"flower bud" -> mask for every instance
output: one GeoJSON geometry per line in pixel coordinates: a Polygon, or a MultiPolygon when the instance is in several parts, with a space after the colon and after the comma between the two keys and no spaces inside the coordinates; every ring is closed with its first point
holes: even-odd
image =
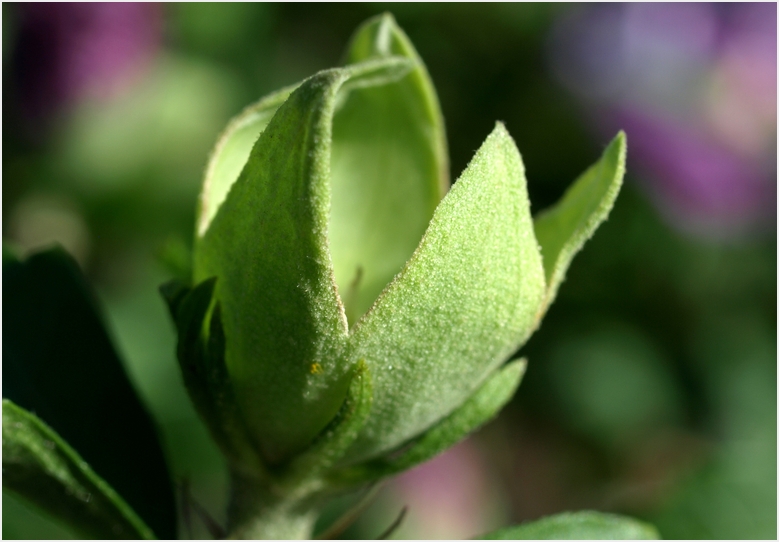
{"type": "Polygon", "coordinates": [[[606,217],[619,190],[624,172],[625,140],[621,133],[553,208],[532,220],[522,159],[507,129],[499,122],[449,192],[445,136],[438,102],[428,74],[408,39],[387,14],[366,22],[356,33],[347,52],[345,67],[322,71],[299,84],[270,95],[244,111],[228,127],[211,156],[201,197],[195,243],[193,288],[171,285],[164,288],[179,330],[179,361],[191,396],[235,470],[259,475],[283,467],[349,485],[405,469],[448,447],[497,413],[513,394],[525,370],[524,361],[505,363],[530,337],[554,297],[573,255],[606,217]]]}

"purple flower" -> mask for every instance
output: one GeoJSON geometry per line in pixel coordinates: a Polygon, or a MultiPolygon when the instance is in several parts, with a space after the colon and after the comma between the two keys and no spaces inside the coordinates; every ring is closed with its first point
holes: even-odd
{"type": "Polygon", "coordinates": [[[500,521],[494,522],[500,515],[501,502],[495,495],[497,489],[490,478],[489,471],[475,444],[470,440],[466,440],[430,461],[405,473],[390,483],[391,491],[399,503],[408,506],[409,513],[406,517],[401,537],[429,539],[440,539],[468,537],[496,528],[500,521]]]}
{"type": "Polygon", "coordinates": [[[559,21],[551,39],[551,67],[561,82],[598,114],[593,127],[609,132],[622,127],[630,136],[632,165],[661,213],[680,229],[695,234],[721,238],[734,237],[765,229],[774,230],[776,207],[776,4],[611,4],[578,9],[559,21]]]}
{"type": "Polygon", "coordinates": [[[682,124],[677,120],[648,115],[637,109],[624,109],[615,114],[613,123],[622,127],[631,137],[631,150],[635,155],[634,162],[646,175],[644,185],[650,196],[667,219],[679,228],[696,234],[726,238],[746,233],[754,227],[769,227],[776,208],[776,184],[770,173],[760,168],[758,163],[739,154],[707,133],[682,124]]]}
{"type": "Polygon", "coordinates": [[[161,33],[161,10],[154,4],[116,3],[35,3],[18,5],[19,31],[13,59],[17,86],[23,108],[30,117],[41,117],[52,113],[61,107],[86,98],[105,98],[113,96],[139,75],[158,49],[161,33]]]}

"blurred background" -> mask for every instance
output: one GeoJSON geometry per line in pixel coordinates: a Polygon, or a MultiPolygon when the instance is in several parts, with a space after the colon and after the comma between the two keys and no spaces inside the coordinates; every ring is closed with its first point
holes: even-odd
{"type": "MultiPolygon", "coordinates": [[[[777,538],[776,171],[777,42],[775,4],[408,4],[2,4],[3,105],[3,239],[26,252],[57,241],[75,256],[97,291],[132,380],[157,421],[176,482],[189,479],[193,498],[222,523],[227,490],[225,466],[188,400],[174,358],[175,332],[156,288],[182,266],[191,242],[196,197],[210,147],[229,119],[264,94],[338,64],[351,32],[366,18],[389,9],[417,47],[437,87],[447,127],[453,176],[457,177],[497,120],[504,120],[524,157],[534,213],[546,207],[594,160],[619,128],[628,132],[629,156],[627,182],[610,218],[575,261],[555,305],[522,354],[530,357],[529,371],[516,397],[497,420],[451,451],[387,484],[346,536],[375,539],[408,506],[398,538],[467,538],[494,528],[566,510],[593,509],[634,515],[657,525],[664,538],[777,538]]],[[[69,532],[4,491],[3,538],[68,538],[69,532]]],[[[208,537],[198,519],[181,536],[208,537]]],[[[336,503],[321,522],[332,521],[349,503],[336,503]]]]}

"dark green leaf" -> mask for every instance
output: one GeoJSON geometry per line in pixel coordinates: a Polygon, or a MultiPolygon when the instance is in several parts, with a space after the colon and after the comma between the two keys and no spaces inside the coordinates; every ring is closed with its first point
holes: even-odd
{"type": "Polygon", "coordinates": [[[158,535],[165,538],[176,537],[176,514],[173,493],[163,453],[152,421],[133,390],[104,326],[93,294],[73,259],[61,249],[53,249],[33,255],[24,261],[3,260],[3,394],[21,407],[34,412],[76,449],[98,474],[116,489],[158,535]]]}
{"type": "Polygon", "coordinates": [[[528,539],[547,540],[590,539],[597,540],[658,539],[659,535],[656,529],[650,525],[628,517],[591,511],[563,513],[520,525],[501,529],[478,538],[485,540],[519,540],[528,539]]]}
{"type": "Polygon", "coordinates": [[[154,534],[114,490],[90,468],[88,464],[54,431],[34,415],[19,407],[9,400],[3,399],[3,439],[2,446],[3,468],[3,486],[32,501],[59,520],[71,526],[83,536],[100,539],[154,539],[154,534]]]}

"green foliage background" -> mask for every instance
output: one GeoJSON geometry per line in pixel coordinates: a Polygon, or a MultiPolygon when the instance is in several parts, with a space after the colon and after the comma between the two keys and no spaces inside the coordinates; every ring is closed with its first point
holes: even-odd
{"type": "MultiPolygon", "coordinates": [[[[74,104],[45,126],[31,129],[21,114],[12,83],[16,6],[3,4],[3,238],[26,248],[56,238],[75,254],[96,288],[132,379],[158,423],[175,477],[190,480],[194,498],[221,521],[226,495],[225,466],[188,400],[174,359],[175,335],[156,286],[170,278],[191,240],[197,192],[210,147],[228,120],[256,98],[340,62],[339,56],[356,25],[370,16],[389,8],[418,49],[438,90],[447,128],[453,178],[457,177],[498,119],[505,123],[523,155],[534,213],[554,203],[574,178],[599,156],[606,143],[589,133],[584,110],[548,74],[544,48],[552,21],[569,7],[562,5],[175,4],[163,6],[163,44],[149,71],[118,99],[74,104]]],[[[611,216],[574,263],[542,327],[521,353],[529,359],[528,371],[516,397],[498,420],[475,436],[475,444],[500,486],[498,506],[505,525],[565,510],[589,508],[632,515],[656,524],[664,538],[776,538],[776,234],[725,243],[686,237],[666,225],[638,187],[629,160],[627,181],[611,216]]],[[[69,533],[4,491],[3,538],[69,537],[69,533]]],[[[348,534],[357,537],[376,536],[397,512],[397,498],[388,490],[348,534]]],[[[419,537],[411,521],[396,536],[419,537]]],[[[206,535],[195,520],[195,536],[206,535]]],[[[423,521],[425,510],[411,510],[423,521]]]]}

